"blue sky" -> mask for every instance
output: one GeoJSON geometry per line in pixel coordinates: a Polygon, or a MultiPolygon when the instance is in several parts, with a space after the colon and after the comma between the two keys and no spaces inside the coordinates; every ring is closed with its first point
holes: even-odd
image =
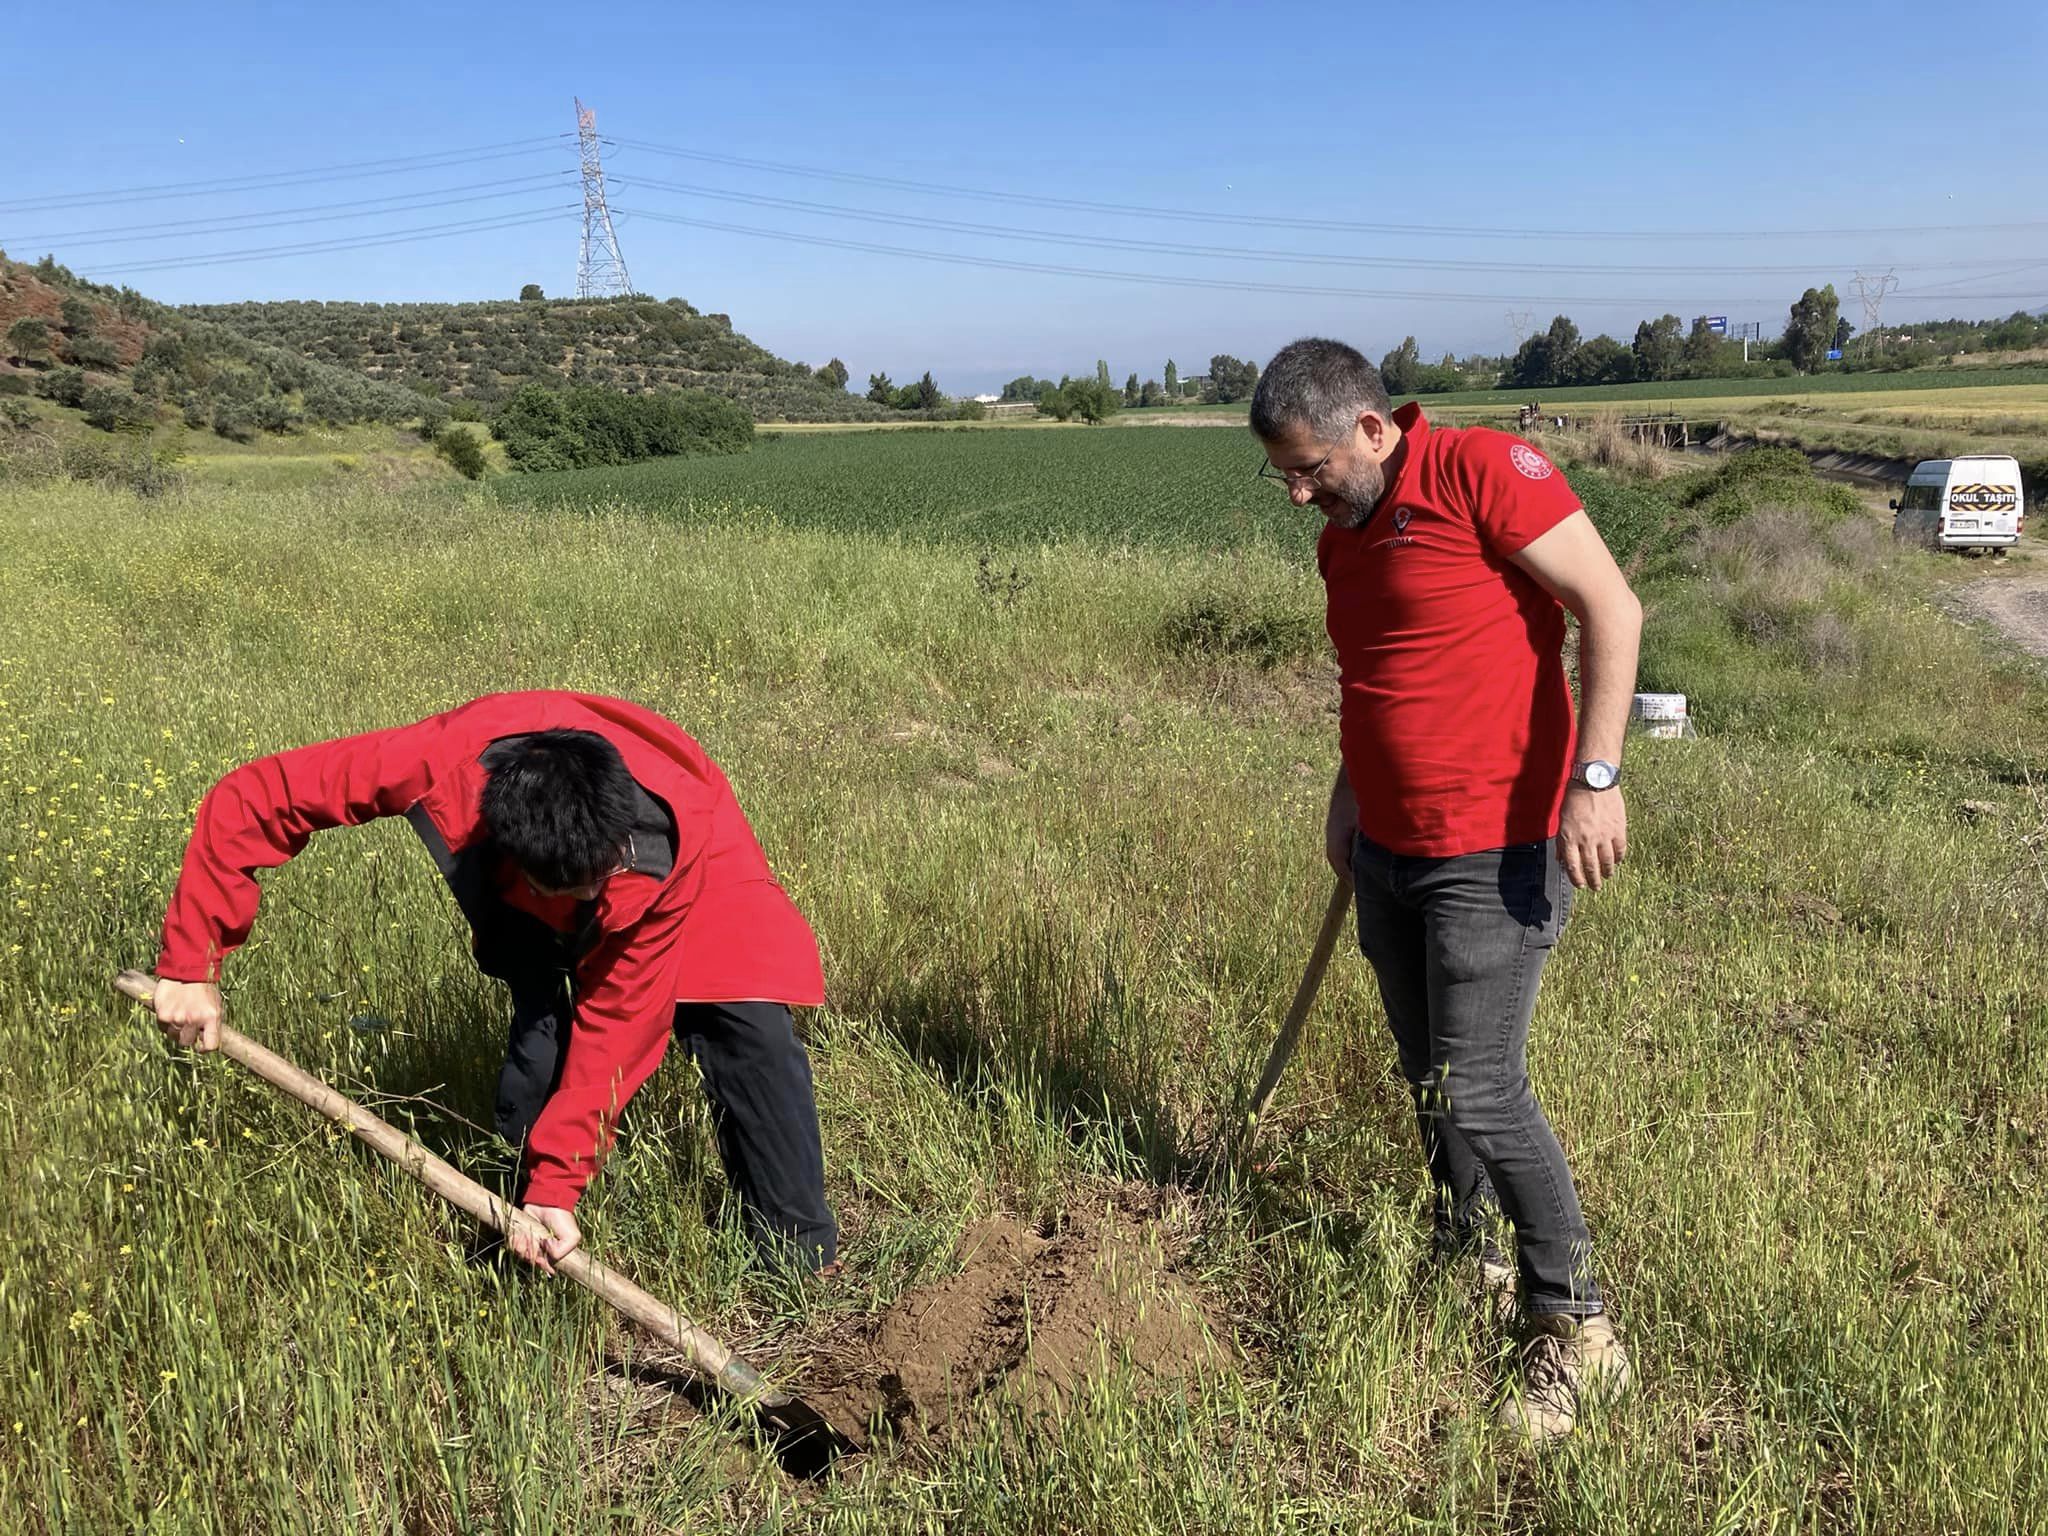
{"type": "Polygon", "coordinates": [[[785,356],[910,378],[929,367],[949,391],[972,392],[1028,370],[1158,374],[1169,355],[1192,374],[1216,351],[1260,359],[1297,334],[1336,333],[1377,355],[1413,333],[1426,355],[1512,346],[1513,313],[1629,336],[1644,315],[1722,313],[1776,330],[1801,287],[1896,265],[1886,319],[2048,305],[2047,9],[2038,0],[1929,6],[1795,3],[1772,5],[1038,5],[463,7],[9,7],[10,107],[0,178],[0,245],[177,302],[244,298],[457,299],[572,292],[581,223],[570,138],[576,95],[597,110],[620,242],[637,289],[731,314],[738,328],[785,356]],[[792,235],[994,260],[1352,293],[1253,292],[1014,271],[797,242],[792,235]],[[149,270],[137,264],[474,221],[499,224],[401,244],[149,270]],[[684,158],[662,149],[1008,195],[992,199],[684,158]],[[83,195],[268,176],[272,185],[155,197],[83,195]],[[1041,198],[1223,215],[1218,223],[1020,202],[1041,198]],[[323,167],[446,153],[443,160],[344,177],[323,167]],[[1003,227],[997,235],[881,222],[876,216],[1003,227]],[[853,214],[735,201],[734,196],[824,204],[853,214]],[[166,226],[227,218],[250,223],[209,233],[166,226]]]}

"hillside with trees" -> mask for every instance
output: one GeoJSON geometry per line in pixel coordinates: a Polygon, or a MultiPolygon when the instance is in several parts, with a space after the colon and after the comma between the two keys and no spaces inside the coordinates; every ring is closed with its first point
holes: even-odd
{"type": "Polygon", "coordinates": [[[781,359],[735,331],[727,314],[703,313],[681,298],[549,299],[530,283],[521,299],[465,303],[251,302],[186,307],[180,312],[321,363],[447,400],[491,408],[530,384],[602,386],[631,393],[672,389],[706,390],[736,400],[758,421],[880,420],[898,409],[846,391],[846,366],[835,358],[819,369],[781,359]]]}
{"type": "Polygon", "coordinates": [[[29,266],[0,257],[0,394],[36,395],[81,411],[89,424],[111,431],[144,429],[172,417],[241,441],[265,430],[283,432],[303,423],[407,422],[439,408],[406,389],[257,340],[220,325],[169,309],[132,290],[87,283],[50,258],[29,266]]]}

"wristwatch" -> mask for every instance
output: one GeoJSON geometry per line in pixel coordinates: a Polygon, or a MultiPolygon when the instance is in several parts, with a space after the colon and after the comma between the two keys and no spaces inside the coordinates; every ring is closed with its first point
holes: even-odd
{"type": "Polygon", "coordinates": [[[1602,791],[1615,787],[1619,781],[1620,770],[1617,765],[1598,759],[1576,764],[1570,776],[1570,782],[1581,785],[1591,790],[1602,791]]]}

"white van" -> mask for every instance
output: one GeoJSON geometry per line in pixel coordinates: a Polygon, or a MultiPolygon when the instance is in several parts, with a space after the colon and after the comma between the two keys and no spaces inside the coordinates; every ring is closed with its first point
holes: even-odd
{"type": "Polygon", "coordinates": [[[2017,543],[2024,526],[2023,487],[2017,460],[2009,456],[1977,455],[1945,460],[1922,461],[1912,471],[1902,497],[1889,503],[1895,514],[1894,533],[1897,538],[1934,549],[2001,550],[2017,543]]]}

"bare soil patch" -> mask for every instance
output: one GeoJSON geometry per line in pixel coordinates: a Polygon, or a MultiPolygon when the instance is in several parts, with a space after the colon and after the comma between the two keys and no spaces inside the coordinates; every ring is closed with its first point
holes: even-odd
{"type": "Polygon", "coordinates": [[[808,1400],[851,1437],[878,1449],[893,1443],[912,1447],[943,1438],[984,1402],[1052,1416],[1095,1375],[1126,1368],[1160,1388],[1229,1369],[1237,1354],[1226,1330],[1176,1264],[1157,1231],[1120,1212],[1077,1212],[1057,1223],[1031,1224],[1003,1215],[970,1227],[955,1252],[956,1272],[905,1294],[836,1358],[822,1360],[802,1388],[808,1400]]]}
{"type": "Polygon", "coordinates": [[[2008,576],[1987,576],[1964,583],[1955,589],[1954,608],[1963,616],[1987,622],[2018,647],[2037,658],[2048,660],[2048,570],[2031,569],[2008,576]]]}

